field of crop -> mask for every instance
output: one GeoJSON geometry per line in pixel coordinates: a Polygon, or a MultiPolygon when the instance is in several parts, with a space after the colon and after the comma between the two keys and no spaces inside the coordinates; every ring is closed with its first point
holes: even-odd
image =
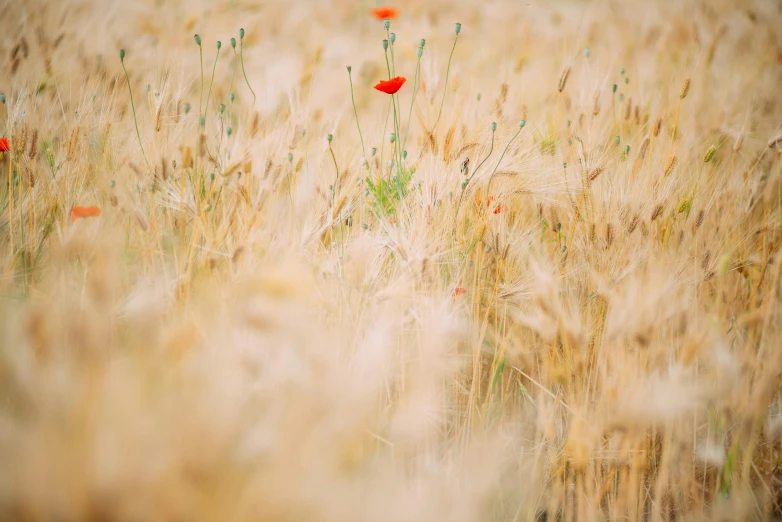
{"type": "Polygon", "coordinates": [[[782,517],[782,5],[773,0],[614,1],[405,0],[383,7],[373,1],[241,0],[0,0],[0,508],[0,519],[27,521],[171,521],[380,522],[770,520],[782,517]]]}

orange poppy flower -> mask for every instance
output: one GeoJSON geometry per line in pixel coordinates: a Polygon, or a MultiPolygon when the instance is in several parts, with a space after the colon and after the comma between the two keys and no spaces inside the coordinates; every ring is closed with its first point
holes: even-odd
{"type": "Polygon", "coordinates": [[[0,138],[0,152],[6,152],[10,150],[10,148],[9,143],[7,138],[0,138]]]}
{"type": "Polygon", "coordinates": [[[398,92],[398,91],[406,81],[406,78],[398,76],[389,80],[382,80],[376,85],[373,87],[377,90],[383,92],[387,94],[394,94],[398,92]]]}
{"type": "Polygon", "coordinates": [[[100,208],[96,206],[90,206],[86,207],[74,206],[71,213],[71,221],[74,221],[79,218],[95,217],[100,216],[101,212],[100,208]]]}
{"type": "MultiPolygon", "coordinates": [[[[498,205],[493,211],[494,214],[498,214],[509,209],[506,205],[498,205]]],[[[493,196],[488,196],[486,206],[489,207],[491,206],[495,199],[495,197],[493,196]]]]}
{"type": "Polygon", "coordinates": [[[370,14],[376,18],[380,20],[390,19],[397,17],[399,13],[398,9],[387,6],[376,8],[370,10],[370,14]]]}
{"type": "Polygon", "coordinates": [[[458,296],[466,293],[466,289],[462,287],[458,287],[453,290],[453,294],[454,296],[458,296]]]}

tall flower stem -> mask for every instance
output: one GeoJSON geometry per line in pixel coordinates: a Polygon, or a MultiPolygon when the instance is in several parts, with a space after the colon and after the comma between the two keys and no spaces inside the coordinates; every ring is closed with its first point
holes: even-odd
{"type": "Polygon", "coordinates": [[[242,27],[240,30],[240,60],[241,62],[243,75],[246,83],[253,96],[253,102],[252,106],[254,107],[256,100],[256,95],[251,86],[248,79],[246,74],[245,67],[243,59],[243,40],[245,33],[244,29],[242,27]]]}
{"type": "Polygon", "coordinates": [[[347,66],[347,69],[349,77],[351,96],[352,103],[357,126],[361,142],[362,148],[362,155],[366,160],[366,155],[364,142],[363,137],[360,126],[354,95],[354,90],[352,80],[352,70],[351,66],[347,66]]]}
{"type": "Polygon", "coordinates": [[[139,129],[137,121],[137,117],[128,73],[124,64],[125,51],[122,49],[119,54],[124,73],[126,77],[126,80],[129,91],[131,104],[133,113],[135,126],[140,147],[146,163],[149,165],[149,162],[144,151],[139,129]]]}

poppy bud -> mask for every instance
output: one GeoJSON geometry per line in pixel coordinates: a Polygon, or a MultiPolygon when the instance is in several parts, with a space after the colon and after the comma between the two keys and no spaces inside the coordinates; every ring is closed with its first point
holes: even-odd
{"type": "Polygon", "coordinates": [[[524,120],[520,120],[519,125],[520,129],[524,127],[526,123],[526,121],[524,120]]]}
{"type": "Polygon", "coordinates": [[[625,69],[624,67],[620,69],[620,75],[624,75],[625,73],[625,69]]]}
{"type": "Polygon", "coordinates": [[[218,40],[216,43],[216,46],[218,50],[221,49],[221,45],[222,47],[221,41],[218,40]]]}
{"type": "Polygon", "coordinates": [[[625,153],[626,155],[629,154],[630,150],[630,145],[626,145],[625,149],[625,153]]]}
{"type": "Polygon", "coordinates": [[[372,147],[371,152],[371,153],[373,157],[375,156],[377,151],[376,147],[372,147]]]}
{"type": "Polygon", "coordinates": [[[425,39],[421,39],[419,44],[422,49],[424,47],[426,42],[425,39]]]}
{"type": "Polygon", "coordinates": [[[229,126],[226,130],[226,133],[229,138],[232,135],[233,131],[234,130],[230,127],[229,126]]]}
{"type": "Polygon", "coordinates": [[[242,40],[244,38],[245,34],[245,30],[242,28],[240,28],[239,32],[240,40],[242,40]]]}
{"type": "Polygon", "coordinates": [[[621,140],[619,136],[616,136],[615,139],[615,144],[618,145],[619,145],[621,140]]]}
{"type": "Polygon", "coordinates": [[[492,122],[491,125],[491,130],[494,134],[495,130],[496,132],[497,126],[496,122],[492,122]]]}
{"type": "Polygon", "coordinates": [[[615,84],[613,84],[612,87],[612,93],[616,93],[617,89],[617,85],[615,84]]]}
{"type": "Polygon", "coordinates": [[[394,44],[396,39],[396,34],[394,33],[390,33],[389,38],[391,44],[394,44]]]}
{"type": "Polygon", "coordinates": [[[205,127],[205,119],[203,116],[199,118],[199,126],[203,127],[204,125],[205,127]]]}
{"type": "Polygon", "coordinates": [[[189,103],[185,103],[183,107],[185,114],[188,114],[190,110],[190,105],[189,103]]]}
{"type": "Polygon", "coordinates": [[[389,41],[385,39],[382,42],[383,49],[386,50],[387,50],[389,45],[389,41]]]}
{"type": "Polygon", "coordinates": [[[125,54],[126,54],[124,49],[120,49],[119,54],[120,59],[121,61],[124,60],[125,54]]]}
{"type": "Polygon", "coordinates": [[[349,65],[348,64],[347,69],[348,73],[350,74],[352,71],[352,67],[349,65]]]}
{"type": "Polygon", "coordinates": [[[390,132],[389,139],[392,144],[393,143],[396,141],[396,134],[392,132],[391,134],[390,132]]]}
{"type": "Polygon", "coordinates": [[[225,104],[220,104],[219,108],[219,112],[222,114],[225,110],[226,107],[225,104]]]}
{"type": "Polygon", "coordinates": [[[456,35],[460,35],[459,34],[461,30],[461,25],[460,23],[456,23],[454,27],[454,28],[456,35]]]}
{"type": "Polygon", "coordinates": [[[289,163],[292,163],[293,158],[293,154],[292,153],[288,153],[287,160],[288,158],[289,163]]]}
{"type": "Polygon", "coordinates": [[[0,94],[0,103],[1,101],[4,105],[6,102],[6,95],[4,94],[0,94]]]}
{"type": "Polygon", "coordinates": [[[590,56],[591,52],[589,48],[585,48],[584,51],[584,56],[588,58],[590,56]]]}
{"type": "Polygon", "coordinates": [[[230,101],[233,102],[235,101],[235,94],[233,93],[231,93],[229,97],[230,101]]]}
{"type": "Polygon", "coordinates": [[[419,58],[419,60],[422,56],[423,48],[419,47],[416,51],[417,58],[419,58]]]}
{"type": "Polygon", "coordinates": [[[388,167],[389,169],[393,168],[394,164],[394,161],[393,160],[389,160],[388,163],[388,167]]]}
{"type": "Polygon", "coordinates": [[[110,187],[113,188],[114,188],[116,184],[115,181],[116,180],[111,180],[110,183],[110,187]]]}
{"type": "Polygon", "coordinates": [[[402,153],[402,158],[405,159],[407,158],[407,154],[408,154],[406,150],[403,150],[402,153]]]}
{"type": "Polygon", "coordinates": [[[390,21],[389,19],[385,19],[383,23],[384,29],[388,30],[390,27],[390,21]]]}
{"type": "Polygon", "coordinates": [[[231,45],[235,50],[236,44],[236,39],[232,37],[230,40],[231,45]]]}
{"type": "Polygon", "coordinates": [[[327,138],[328,143],[331,143],[333,139],[333,135],[328,133],[327,138]]]}
{"type": "Polygon", "coordinates": [[[194,35],[194,40],[197,45],[200,46],[201,46],[201,37],[197,34],[194,35]]]}

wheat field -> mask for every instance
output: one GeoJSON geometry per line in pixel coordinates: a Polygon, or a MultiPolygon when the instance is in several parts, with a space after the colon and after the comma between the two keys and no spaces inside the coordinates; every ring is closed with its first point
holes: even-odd
{"type": "Polygon", "coordinates": [[[0,150],[0,246],[0,519],[26,521],[641,521],[774,520],[782,516],[782,2],[769,0],[596,1],[400,0],[386,8],[371,1],[240,0],[0,0],[0,150]]]}

